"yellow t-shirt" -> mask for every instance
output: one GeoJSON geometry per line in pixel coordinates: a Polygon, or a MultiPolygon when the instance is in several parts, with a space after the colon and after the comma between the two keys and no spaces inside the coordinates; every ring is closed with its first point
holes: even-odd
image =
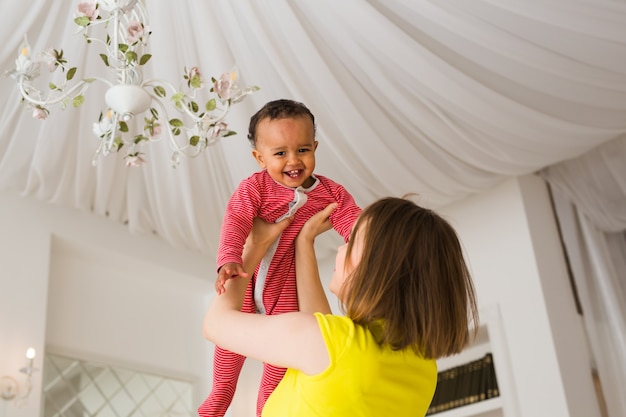
{"type": "Polygon", "coordinates": [[[319,374],[310,376],[293,369],[288,369],[284,377],[267,401],[262,412],[262,417],[367,417],[409,417],[424,416],[434,395],[437,378],[436,361],[425,359],[409,350],[396,351],[378,345],[370,331],[361,326],[357,326],[347,317],[315,313],[316,317],[329,352],[330,366],[319,374]]]}

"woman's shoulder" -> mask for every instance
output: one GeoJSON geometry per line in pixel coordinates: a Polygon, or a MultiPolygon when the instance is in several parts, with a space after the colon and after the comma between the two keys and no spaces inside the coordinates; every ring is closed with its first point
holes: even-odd
{"type": "Polygon", "coordinates": [[[340,339],[342,335],[349,339],[356,340],[367,339],[371,339],[375,341],[375,337],[369,327],[355,323],[352,319],[346,316],[342,315],[315,313],[317,320],[323,335],[340,339]]]}
{"type": "Polygon", "coordinates": [[[353,345],[356,326],[355,324],[349,317],[331,314],[315,313],[315,316],[330,357],[331,362],[336,362],[338,358],[353,345]]]}
{"type": "Polygon", "coordinates": [[[350,318],[342,315],[338,315],[330,313],[325,313],[317,312],[313,314],[316,316],[318,323],[323,324],[327,326],[334,326],[346,328],[354,328],[355,324],[350,318]]]}
{"type": "Polygon", "coordinates": [[[357,325],[348,317],[340,315],[319,313],[318,311],[315,316],[323,336],[326,339],[327,345],[331,338],[335,339],[352,338],[357,330],[357,325]]]}

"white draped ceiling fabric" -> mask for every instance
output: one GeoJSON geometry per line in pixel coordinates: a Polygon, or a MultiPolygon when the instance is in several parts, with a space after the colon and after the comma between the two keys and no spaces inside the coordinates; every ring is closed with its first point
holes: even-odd
{"type": "MultiPolygon", "coordinates": [[[[245,135],[249,116],[267,101],[285,97],[305,102],[316,115],[318,130],[317,172],[344,184],[362,206],[381,196],[419,192],[423,204],[437,208],[490,188],[508,177],[529,174],[586,154],[626,133],[626,2],[614,0],[224,0],[147,0],[151,30],[150,51],[154,56],[145,69],[146,77],[178,81],[185,67],[197,65],[206,76],[217,75],[236,64],[245,83],[262,87],[231,112],[230,127],[240,133],[214,146],[199,158],[183,161],[177,169],[169,167],[170,150],[164,142],[145,149],[148,164],[139,168],[124,168],[121,154],[101,159],[95,169],[90,163],[98,143],[90,128],[104,106],[103,88],[93,85],[86,94],[86,103],[78,109],[54,109],[46,121],[36,121],[19,103],[19,96],[11,78],[1,78],[0,126],[0,188],[54,204],[89,211],[123,223],[135,234],[154,233],[175,246],[214,255],[224,206],[236,184],[256,169],[245,135]]],[[[21,40],[26,33],[34,51],[61,47],[70,63],[79,67],[79,77],[97,74],[108,77],[96,50],[77,35],[73,15],[77,0],[3,0],[0,4],[1,68],[12,68],[21,40]]]]}
{"type": "MultiPolygon", "coordinates": [[[[256,169],[245,136],[249,116],[268,100],[285,97],[306,102],[318,120],[318,173],[330,176],[346,186],[363,206],[379,196],[419,192],[425,205],[439,207],[492,187],[507,177],[531,173],[549,165],[578,156],[626,132],[626,3],[609,0],[478,1],[474,0],[297,1],[213,0],[208,2],[147,0],[151,30],[150,52],[154,55],[145,71],[147,76],[179,81],[186,66],[198,65],[205,76],[217,75],[236,64],[245,82],[262,88],[231,112],[230,126],[238,132],[197,159],[186,160],[175,170],[168,166],[170,151],[164,142],[145,149],[149,164],[137,169],[124,169],[121,154],[106,157],[94,168],[90,163],[98,142],[90,128],[104,107],[103,88],[95,84],[87,91],[85,104],[78,109],[54,109],[46,121],[36,121],[19,103],[18,91],[9,77],[1,77],[0,187],[52,203],[87,210],[127,224],[132,233],[155,233],[176,246],[213,254],[224,205],[236,183],[256,169]]],[[[61,47],[70,63],[79,67],[79,76],[98,74],[109,79],[95,46],[88,47],[72,21],[77,0],[8,0],[0,2],[0,33],[4,43],[0,56],[1,69],[12,68],[20,42],[26,33],[34,51],[61,47]]]]}

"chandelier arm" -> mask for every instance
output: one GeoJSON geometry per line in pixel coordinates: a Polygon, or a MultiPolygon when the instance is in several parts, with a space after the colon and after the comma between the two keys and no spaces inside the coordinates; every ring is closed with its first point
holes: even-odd
{"type": "MultiPolygon", "coordinates": [[[[102,18],[102,15],[99,16],[100,18],[96,20],[91,20],[89,23],[89,27],[94,27],[100,25],[102,25],[107,26],[110,21],[114,18],[114,14],[110,14],[108,17],[102,18]]],[[[86,33],[87,29],[86,27],[85,27],[80,28],[83,29],[86,33]]]]}
{"type": "MultiPolygon", "coordinates": [[[[113,27],[112,31],[113,35],[112,42],[112,51],[108,49],[109,55],[113,54],[113,57],[116,63],[116,68],[119,61],[120,61],[117,55],[119,54],[119,41],[120,15],[122,12],[122,10],[118,8],[110,15],[115,18],[113,20],[113,27]]],[[[119,71],[120,81],[122,84],[126,84],[127,80],[127,76],[126,71],[119,71]]]]}
{"type": "Polygon", "coordinates": [[[112,128],[110,134],[101,140],[105,143],[104,144],[103,155],[106,156],[110,153],[114,143],[118,127],[119,118],[119,114],[114,110],[112,120],[112,128]]]}
{"type": "Polygon", "coordinates": [[[195,158],[196,157],[206,148],[206,145],[208,141],[208,139],[205,133],[204,132],[200,135],[201,139],[196,146],[193,146],[187,145],[183,151],[187,157],[195,158]]]}
{"type": "Polygon", "coordinates": [[[226,117],[230,110],[230,100],[227,100],[225,105],[222,109],[222,112],[219,116],[215,117],[211,117],[210,114],[207,114],[207,118],[213,122],[211,123],[218,123],[223,121],[226,117]]]}
{"type": "MultiPolygon", "coordinates": [[[[219,136],[211,138],[207,137],[206,132],[202,130],[200,135],[202,139],[197,146],[192,146],[188,144],[181,146],[178,144],[171,130],[168,127],[168,136],[170,140],[172,149],[176,152],[181,152],[190,157],[197,157],[205,148],[218,142],[222,138],[219,136]],[[189,151],[190,147],[195,150],[189,151]]],[[[212,123],[218,123],[224,120],[230,109],[230,101],[227,101],[226,107],[218,117],[210,118],[207,112],[203,118],[199,118],[189,111],[187,106],[183,106],[178,111],[183,112],[192,118],[196,125],[200,125],[203,119],[207,119],[212,123]]],[[[162,84],[171,90],[172,94],[176,94],[178,91],[172,84],[164,80],[158,79],[149,79],[142,84],[143,87],[149,86],[153,86],[162,84]]],[[[148,92],[168,119],[169,119],[169,113],[161,101],[159,96],[150,91],[148,92]]],[[[190,129],[184,128],[188,131],[190,129]]]]}
{"type": "MultiPolygon", "coordinates": [[[[110,47],[104,40],[97,38],[89,36],[89,29],[96,26],[101,25],[107,26],[110,21],[114,19],[115,15],[111,13],[108,17],[101,19],[91,20],[88,27],[82,27],[83,35],[85,40],[87,44],[94,43],[102,44],[105,48],[108,56],[111,56],[110,47]]],[[[118,43],[114,41],[115,50],[118,46],[118,43]]]]}
{"type": "Polygon", "coordinates": [[[137,19],[138,20],[144,23],[145,26],[149,25],[149,19],[146,7],[144,6],[142,1],[138,1],[135,5],[134,10],[133,8],[133,13],[137,19]]]}
{"type": "Polygon", "coordinates": [[[92,158],[92,166],[94,166],[94,168],[97,164],[97,161],[100,154],[103,153],[104,140],[101,140],[97,149],[94,154],[92,158]]]}
{"type": "MultiPolygon", "coordinates": [[[[220,114],[216,116],[212,116],[210,112],[206,111],[204,117],[200,118],[193,113],[188,107],[185,98],[189,95],[185,94],[182,101],[186,104],[176,109],[184,114],[188,115],[195,123],[205,120],[212,124],[219,123],[225,119],[230,110],[231,104],[230,100],[220,101],[222,105],[220,114]]],[[[170,90],[172,94],[176,94],[180,91],[170,83],[164,80],[158,79],[149,79],[142,84],[142,86],[155,86],[155,84],[162,84],[170,90]]],[[[193,91],[192,98],[195,98],[195,91],[193,91]]],[[[158,100],[159,97],[154,97],[158,100]]]]}
{"type": "MultiPolygon", "coordinates": [[[[159,99],[159,97],[149,91],[146,91],[149,96],[150,96],[152,100],[166,116],[167,117],[168,116],[167,111],[159,99]]],[[[149,142],[159,142],[163,139],[159,136],[149,136],[148,139],[149,142]]],[[[167,129],[168,133],[168,137],[172,135],[170,129],[167,129]]],[[[160,122],[162,122],[161,118],[159,117],[156,119],[160,122]]],[[[144,130],[149,130],[145,127],[144,125],[144,130]]],[[[170,138],[171,141],[174,138],[170,138]]]]}
{"type": "Polygon", "coordinates": [[[207,141],[207,146],[211,146],[216,144],[217,143],[218,143],[221,138],[222,137],[214,137],[216,138],[212,138],[208,140],[207,141]]]}
{"type": "Polygon", "coordinates": [[[170,90],[171,94],[174,95],[178,93],[179,91],[174,85],[169,82],[165,80],[159,79],[150,79],[143,82],[141,86],[144,87],[153,87],[153,90],[148,92],[153,98],[153,99],[159,103],[159,105],[169,119],[169,115],[167,111],[161,101],[161,99],[166,97],[159,96],[154,92],[154,88],[162,85],[166,88],[170,90]]]}
{"type": "Polygon", "coordinates": [[[144,87],[148,86],[153,87],[157,86],[161,84],[170,89],[172,94],[178,93],[178,89],[173,86],[174,85],[167,81],[166,80],[153,78],[148,80],[144,81],[141,86],[144,87]]]}
{"type": "MultiPolygon", "coordinates": [[[[39,96],[43,95],[42,91],[23,81],[25,77],[21,77],[18,81],[18,88],[20,93],[23,98],[32,104],[44,107],[57,104],[69,98],[77,90],[80,96],[85,92],[93,81],[100,81],[110,86],[114,85],[108,80],[97,77],[93,77],[88,80],[82,80],[68,90],[63,92],[59,97],[52,99],[41,100],[32,97],[30,92],[32,91],[36,92],[39,96]]],[[[52,93],[48,93],[49,97],[52,93]]]]}
{"type": "MultiPolygon", "coordinates": [[[[183,152],[188,145],[179,146],[170,127],[168,122],[166,121],[168,124],[166,127],[167,134],[170,141],[170,145],[172,149],[175,153],[178,152],[183,152]]],[[[169,115],[167,110],[157,95],[153,93],[149,93],[154,100],[161,111],[165,115],[166,119],[169,119],[169,115]]],[[[145,86],[148,83],[144,83],[145,86]]],[[[163,84],[169,84],[168,82],[163,84]]]]}
{"type": "Polygon", "coordinates": [[[90,43],[96,43],[104,45],[105,49],[108,51],[109,48],[105,41],[104,41],[101,39],[91,37],[86,34],[84,36],[85,41],[89,44],[90,43]]]}

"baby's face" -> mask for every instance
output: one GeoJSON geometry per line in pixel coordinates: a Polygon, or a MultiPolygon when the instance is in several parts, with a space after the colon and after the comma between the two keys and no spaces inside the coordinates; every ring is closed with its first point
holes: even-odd
{"type": "Polygon", "coordinates": [[[257,126],[256,133],[256,148],[251,152],[261,167],[265,169],[274,180],[285,186],[293,188],[300,186],[309,187],[315,182],[312,177],[315,167],[315,152],[317,145],[313,123],[307,116],[303,117],[276,119],[271,120],[267,118],[260,121],[257,126]]]}

